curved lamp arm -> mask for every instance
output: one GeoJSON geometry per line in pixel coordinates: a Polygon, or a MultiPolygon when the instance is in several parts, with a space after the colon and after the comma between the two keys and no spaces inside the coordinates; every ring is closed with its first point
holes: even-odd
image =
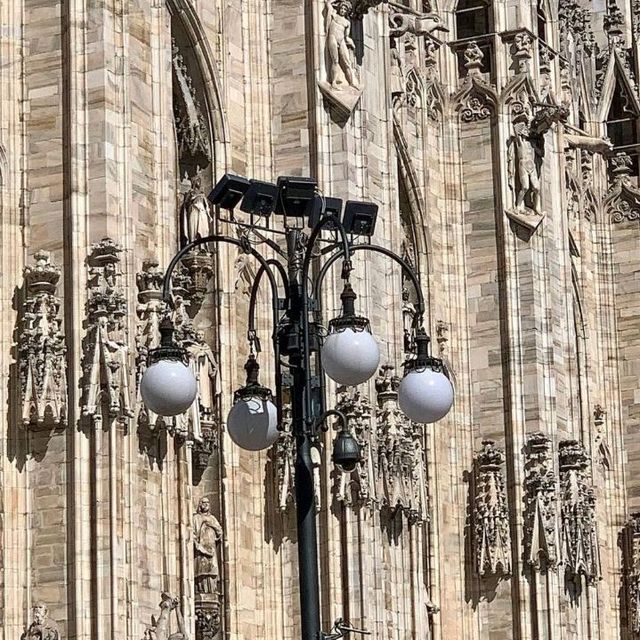
{"type": "Polygon", "coordinates": [[[249,244],[240,240],[220,235],[211,235],[194,241],[188,244],[177,253],[171,261],[165,273],[163,281],[163,301],[171,307],[171,279],[176,266],[184,257],[188,252],[201,245],[212,243],[225,243],[234,245],[240,247],[245,253],[253,255],[258,261],[264,269],[270,281],[274,303],[277,304],[278,293],[277,284],[275,277],[269,266],[269,261],[263,257],[260,253],[249,244]]]}
{"type": "MultiPolygon", "coordinates": [[[[414,327],[418,327],[423,318],[426,311],[426,307],[424,297],[417,275],[408,263],[392,251],[378,245],[368,244],[354,245],[349,248],[349,252],[362,251],[370,251],[382,254],[390,258],[400,265],[403,271],[411,280],[415,290],[417,298],[417,312],[414,321],[414,327]]],[[[344,253],[344,248],[331,256],[322,267],[314,283],[314,295],[317,296],[326,275],[329,269],[344,253]]]]}
{"type": "MultiPolygon", "coordinates": [[[[261,280],[267,269],[262,263],[254,279],[250,295],[249,310],[249,317],[248,330],[255,333],[255,308],[257,301],[257,297],[261,280]]],[[[286,271],[280,262],[272,258],[266,260],[267,263],[278,271],[282,279],[285,291],[288,291],[289,281],[286,271]]],[[[274,333],[277,327],[274,325],[274,333]]],[[[277,305],[274,310],[277,312],[277,305]]]]}
{"type": "MultiPolygon", "coordinates": [[[[268,260],[247,242],[221,235],[211,235],[194,241],[188,244],[177,253],[171,261],[165,273],[163,281],[163,301],[171,307],[171,286],[172,276],[176,266],[188,252],[199,246],[211,243],[226,243],[240,247],[245,253],[250,254],[260,263],[260,271],[266,274],[270,282],[272,294],[272,303],[274,330],[273,337],[276,360],[275,370],[276,374],[276,396],[280,401],[282,392],[281,375],[279,364],[279,352],[277,342],[276,329],[278,322],[278,285],[274,274],[270,267],[270,263],[277,261],[268,260]]],[[[277,402],[279,423],[281,420],[281,402],[277,402]]],[[[249,323],[253,326],[253,316],[250,316],[249,323]]]]}

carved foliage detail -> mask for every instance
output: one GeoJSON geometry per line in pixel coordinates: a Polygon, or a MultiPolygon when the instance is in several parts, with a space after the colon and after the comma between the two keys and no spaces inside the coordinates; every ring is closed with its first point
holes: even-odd
{"type": "Polygon", "coordinates": [[[497,448],[494,441],[485,440],[475,458],[475,494],[473,520],[475,554],[477,572],[482,576],[502,574],[507,576],[511,571],[510,531],[504,473],[502,468],[505,460],[504,452],[497,448]]]}
{"type": "Polygon", "coordinates": [[[66,374],[66,349],[64,335],[60,327],[60,299],[57,295],[57,288],[60,277],[60,269],[51,263],[49,252],[41,251],[35,254],[35,264],[24,269],[24,287],[25,299],[19,345],[21,389],[22,393],[22,419],[24,424],[40,425],[49,419],[55,424],[63,423],[66,419],[67,407],[66,374]]]}
{"type": "Polygon", "coordinates": [[[424,426],[411,422],[398,407],[398,396],[399,378],[394,375],[394,368],[388,364],[381,368],[376,384],[378,407],[376,414],[377,428],[377,454],[381,505],[394,510],[399,509],[404,512],[410,524],[421,524],[429,520],[429,511],[426,460],[424,446],[424,426]]]}
{"type": "Polygon", "coordinates": [[[127,306],[121,283],[120,254],[123,249],[109,238],[92,245],[88,260],[89,266],[87,313],[88,328],[83,361],[84,378],[83,383],[84,391],[83,414],[95,420],[101,420],[103,416],[123,421],[132,416],[129,383],[129,359],[126,322],[127,306]]]}
{"type": "Polygon", "coordinates": [[[350,430],[360,446],[362,453],[362,461],[358,463],[353,471],[340,470],[336,490],[336,499],[346,504],[359,507],[373,507],[375,500],[375,474],[373,453],[375,448],[372,424],[374,412],[368,398],[356,390],[352,395],[346,387],[339,387],[337,409],[343,412],[347,418],[350,430]]]}
{"type": "Polygon", "coordinates": [[[617,223],[640,220],[640,190],[633,186],[630,179],[631,169],[631,158],[625,153],[618,153],[610,159],[610,173],[612,183],[604,202],[605,210],[609,215],[612,222],[617,223]]]}
{"type": "Polygon", "coordinates": [[[564,565],[566,574],[578,578],[583,574],[590,583],[599,578],[600,572],[595,509],[595,495],[590,474],[590,460],[583,445],[575,440],[560,442],[559,449],[560,493],[561,509],[561,558],[564,565]]]}
{"type": "Polygon", "coordinates": [[[555,569],[558,561],[557,552],[557,521],[556,517],[557,481],[553,468],[553,461],[551,451],[551,441],[546,435],[539,433],[530,436],[527,441],[525,467],[525,480],[524,484],[526,505],[525,518],[525,558],[528,564],[537,570],[555,569]]]}

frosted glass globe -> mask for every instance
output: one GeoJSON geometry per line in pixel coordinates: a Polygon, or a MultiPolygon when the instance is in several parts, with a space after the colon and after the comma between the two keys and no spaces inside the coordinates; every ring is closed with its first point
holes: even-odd
{"type": "Polygon", "coordinates": [[[361,384],[368,380],[376,373],[380,360],[380,352],[378,344],[369,331],[355,331],[349,327],[341,331],[329,334],[325,340],[322,350],[322,364],[325,371],[330,378],[339,384],[350,386],[361,384]]]}
{"type": "Polygon", "coordinates": [[[401,410],[413,421],[419,423],[433,423],[444,417],[452,407],[454,396],[453,386],[448,378],[444,373],[426,368],[422,370],[409,372],[402,380],[398,390],[398,399],[401,410]]]}
{"type": "Polygon", "coordinates": [[[149,410],[161,416],[175,416],[184,412],[194,403],[197,393],[197,383],[190,369],[181,362],[174,360],[161,360],[154,363],[146,369],[142,377],[140,387],[141,395],[144,403],[149,410]]]}
{"type": "Polygon", "coordinates": [[[229,412],[227,424],[229,436],[241,448],[252,451],[264,450],[276,442],[279,437],[277,407],[270,401],[254,396],[237,401],[229,412]]]}

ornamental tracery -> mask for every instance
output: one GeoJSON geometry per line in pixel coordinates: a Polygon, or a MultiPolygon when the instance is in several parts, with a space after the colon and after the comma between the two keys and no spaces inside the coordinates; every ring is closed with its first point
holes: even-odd
{"type": "Polygon", "coordinates": [[[35,263],[24,268],[24,292],[25,296],[19,344],[20,375],[22,400],[22,419],[24,426],[42,426],[50,419],[54,425],[64,424],[67,413],[66,345],[64,335],[61,329],[60,299],[56,292],[61,274],[60,268],[51,263],[49,251],[39,251],[34,255],[35,263]]]}

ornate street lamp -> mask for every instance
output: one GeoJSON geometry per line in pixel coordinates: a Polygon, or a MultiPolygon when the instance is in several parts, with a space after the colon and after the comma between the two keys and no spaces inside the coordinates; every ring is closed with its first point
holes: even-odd
{"type": "MultiPolygon", "coordinates": [[[[248,382],[234,394],[234,404],[227,419],[228,434],[238,446],[253,451],[270,447],[278,438],[278,421],[283,395],[282,366],[286,366],[296,449],[295,478],[301,608],[302,640],[321,640],[320,615],[316,520],[312,446],[328,416],[338,416],[342,426],[334,441],[332,459],[341,469],[352,470],[361,459],[361,452],[342,412],[325,408],[321,369],[334,381],[345,386],[363,384],[377,372],[381,354],[368,320],[355,312],[356,295],[350,282],[353,255],[360,251],[378,252],[398,263],[415,288],[417,301],[413,330],[417,351],[405,364],[405,375],[398,390],[400,407],[414,422],[433,422],[445,416],[453,404],[453,389],[442,362],[429,354],[429,338],[420,325],[426,309],[417,276],[406,262],[390,250],[362,240],[373,233],[378,207],[366,202],[347,201],[341,221],[342,201],[318,195],[314,179],[279,177],[277,185],[225,175],[209,197],[213,205],[231,210],[237,206],[251,215],[251,225],[236,223],[243,231],[241,239],[217,234],[198,239],[184,247],[172,260],[164,277],[163,300],[171,306],[171,285],[174,268],[187,254],[200,245],[223,243],[235,245],[255,258],[260,265],[252,287],[248,321],[252,352],[245,366],[248,382]],[[274,393],[259,383],[257,355],[260,350],[254,323],[257,293],[262,277],[267,276],[272,294],[276,383],[274,393]],[[326,338],[311,316],[317,309],[322,284],[330,267],[338,260],[342,262],[342,313],[331,321],[326,338]],[[263,234],[274,231],[255,224],[255,216],[268,216],[275,212],[284,216],[286,251],[263,234]],[[282,259],[265,258],[249,242],[252,233],[260,233],[260,240],[269,244],[282,259]],[[305,216],[313,227],[308,237],[302,230],[289,224],[289,218],[305,216]],[[323,231],[331,232],[332,237],[322,238],[322,252],[314,251],[323,231]],[[311,265],[319,266],[318,274],[313,279],[311,265]],[[320,267],[321,255],[328,256],[320,267]]],[[[196,398],[196,383],[183,350],[173,342],[171,323],[163,321],[161,346],[150,353],[148,366],[141,381],[142,399],[152,412],[168,417],[185,411],[196,398]]]]}

